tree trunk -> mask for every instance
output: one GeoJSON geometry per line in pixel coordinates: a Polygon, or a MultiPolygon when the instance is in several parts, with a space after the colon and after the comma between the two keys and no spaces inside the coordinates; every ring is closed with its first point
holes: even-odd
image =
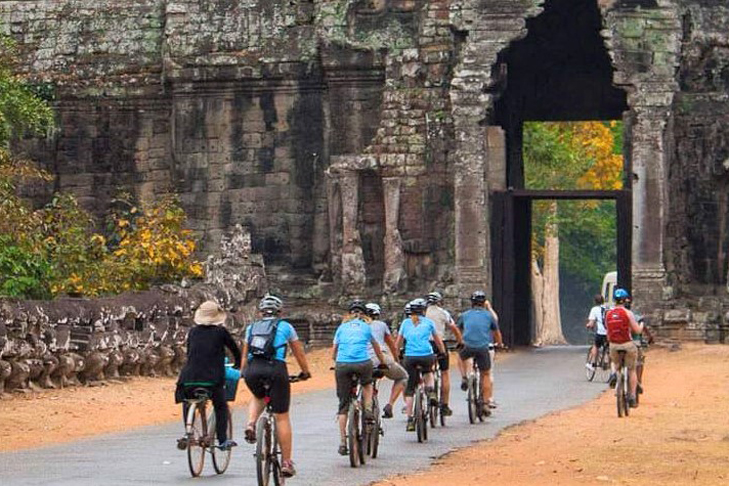
{"type": "MultiPolygon", "coordinates": [[[[545,234],[544,268],[541,272],[538,263],[533,258],[532,267],[532,275],[536,330],[535,345],[567,344],[562,332],[559,291],[559,242],[558,227],[556,223],[548,222],[545,234]]],[[[557,206],[555,201],[549,211],[556,216],[557,206]]]]}

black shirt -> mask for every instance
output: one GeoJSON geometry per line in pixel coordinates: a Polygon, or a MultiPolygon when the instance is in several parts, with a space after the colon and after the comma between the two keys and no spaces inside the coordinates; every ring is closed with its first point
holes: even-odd
{"type": "Polygon", "coordinates": [[[225,327],[214,325],[196,325],[189,332],[187,340],[187,361],[179,376],[178,383],[191,382],[210,382],[216,385],[223,385],[225,378],[225,348],[227,347],[233,354],[236,368],[240,369],[242,357],[241,352],[229,332],[225,327]]]}

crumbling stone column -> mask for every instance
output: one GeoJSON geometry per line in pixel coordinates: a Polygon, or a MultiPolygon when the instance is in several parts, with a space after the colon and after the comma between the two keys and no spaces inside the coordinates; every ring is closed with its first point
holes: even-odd
{"type": "Polygon", "coordinates": [[[366,273],[360,235],[357,225],[358,219],[359,195],[359,183],[357,171],[342,171],[340,178],[340,196],[342,208],[342,249],[341,270],[342,286],[345,293],[356,294],[364,290],[366,282],[366,273]]]}
{"type": "Polygon", "coordinates": [[[383,186],[385,210],[385,248],[384,253],[385,267],[383,279],[383,292],[388,293],[398,292],[407,277],[405,269],[405,259],[402,246],[402,239],[398,228],[398,224],[400,213],[400,192],[401,182],[398,178],[383,178],[383,186]]]}

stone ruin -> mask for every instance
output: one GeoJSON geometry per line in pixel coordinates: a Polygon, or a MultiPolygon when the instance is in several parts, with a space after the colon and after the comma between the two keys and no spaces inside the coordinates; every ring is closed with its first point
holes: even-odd
{"type": "MultiPolygon", "coordinates": [[[[208,258],[206,280],[195,284],[165,285],[145,292],[125,293],[114,297],[93,299],[61,298],[51,301],[30,301],[0,300],[0,395],[13,390],[22,391],[92,384],[134,376],[175,376],[186,360],[185,342],[195,309],[205,300],[214,299],[229,311],[229,318],[226,325],[240,343],[245,325],[255,318],[257,300],[269,289],[261,255],[251,253],[249,234],[237,225],[230,236],[222,237],[220,256],[208,258]]],[[[320,312],[294,312],[286,314],[305,341],[313,345],[327,337],[330,330],[339,323],[339,315],[320,312]]]]}
{"type": "Polygon", "coordinates": [[[8,0],[0,2],[0,26],[21,45],[23,71],[54,94],[59,128],[49,139],[18,141],[15,146],[54,171],[56,187],[74,192],[85,206],[101,212],[119,184],[146,198],[172,190],[179,194],[192,224],[210,251],[228,229],[239,223],[250,229],[252,251],[264,255],[271,284],[313,306],[333,295],[364,294],[389,296],[440,288],[453,300],[479,287],[494,291],[496,307],[504,316],[506,341],[529,341],[528,272],[504,265],[524,258],[506,252],[527,250],[515,243],[524,222],[502,219],[500,211],[515,202],[514,192],[524,188],[521,138],[524,121],[622,119],[625,124],[625,209],[630,217],[621,245],[637,305],[663,334],[722,342],[729,327],[727,199],[729,156],[729,7],[722,0],[245,0],[8,0]]]}

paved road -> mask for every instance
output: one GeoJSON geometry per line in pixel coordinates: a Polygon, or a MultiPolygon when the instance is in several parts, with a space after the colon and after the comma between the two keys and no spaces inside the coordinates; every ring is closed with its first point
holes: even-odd
{"type": "MultiPolygon", "coordinates": [[[[334,415],[336,400],[332,390],[294,396],[293,417],[295,434],[295,453],[299,474],[288,483],[295,486],[315,485],[362,485],[398,472],[406,472],[426,468],[434,458],[476,441],[494,437],[504,427],[585,402],[600,393],[606,385],[585,382],[583,367],[585,347],[557,347],[517,353],[498,364],[496,376],[496,398],[501,406],[485,424],[468,425],[464,393],[457,389],[458,380],[453,377],[452,406],[455,412],[446,428],[433,431],[427,444],[418,444],[414,433],[405,433],[405,418],[397,412],[395,418],[385,422],[386,434],[381,444],[381,457],[358,469],[350,469],[347,458],[336,455],[338,437],[334,415]]],[[[54,485],[64,486],[173,484],[256,485],[252,446],[243,443],[235,451],[231,466],[223,476],[216,476],[208,462],[202,478],[189,478],[185,453],[175,449],[175,439],[181,434],[182,424],[144,427],[127,433],[109,435],[58,446],[0,454],[0,484],[7,486],[54,485]]],[[[238,438],[245,419],[243,411],[234,417],[238,438]]],[[[383,396],[390,394],[383,386],[383,396]]],[[[145,406],[142,398],[138,406],[145,406]]]]}

